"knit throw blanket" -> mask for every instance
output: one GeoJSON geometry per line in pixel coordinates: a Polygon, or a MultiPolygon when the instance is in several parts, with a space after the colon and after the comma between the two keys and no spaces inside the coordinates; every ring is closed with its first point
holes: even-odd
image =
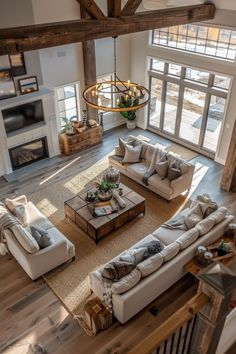
{"type": "Polygon", "coordinates": [[[5,242],[4,233],[5,229],[9,229],[13,226],[19,223],[15,217],[9,213],[3,203],[0,203],[0,242],[5,242]]]}
{"type": "Polygon", "coordinates": [[[204,194],[197,196],[196,200],[194,200],[190,207],[188,212],[185,216],[183,215],[178,215],[168,221],[161,226],[168,229],[178,229],[187,230],[193,228],[196,224],[216,210],[218,209],[218,205],[213,201],[211,199],[209,195],[210,194],[205,193],[204,194]]]}

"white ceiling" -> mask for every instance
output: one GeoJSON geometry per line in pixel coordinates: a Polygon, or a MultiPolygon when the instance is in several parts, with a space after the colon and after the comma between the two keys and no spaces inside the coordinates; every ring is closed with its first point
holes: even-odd
{"type": "MultiPolygon", "coordinates": [[[[205,2],[207,1],[201,0],[143,0],[143,6],[144,8],[149,10],[153,9],[164,8],[168,6],[183,6],[196,4],[200,4],[205,2]]],[[[217,8],[231,10],[236,10],[236,0],[212,0],[211,2],[215,4],[217,8]]]]}

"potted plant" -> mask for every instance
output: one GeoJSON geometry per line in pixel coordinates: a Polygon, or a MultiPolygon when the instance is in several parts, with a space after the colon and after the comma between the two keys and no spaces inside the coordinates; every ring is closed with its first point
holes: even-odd
{"type": "MultiPolygon", "coordinates": [[[[121,108],[126,108],[133,107],[137,106],[139,102],[138,98],[133,98],[127,95],[125,96],[121,96],[120,101],[118,105],[121,108]]],[[[136,120],[135,122],[136,116],[136,110],[131,110],[133,111],[124,111],[120,112],[123,117],[127,119],[127,128],[130,129],[134,129],[136,126],[136,120]]]]}
{"type": "Polygon", "coordinates": [[[65,126],[61,129],[61,133],[64,133],[69,136],[75,134],[75,131],[74,126],[71,120],[66,117],[62,117],[61,119],[64,123],[65,121],[65,126]]]}
{"type": "Polygon", "coordinates": [[[95,183],[96,188],[97,186],[98,191],[97,196],[100,201],[107,201],[111,199],[112,197],[112,190],[116,188],[117,187],[116,183],[105,180],[101,180],[101,181],[95,183]]]}

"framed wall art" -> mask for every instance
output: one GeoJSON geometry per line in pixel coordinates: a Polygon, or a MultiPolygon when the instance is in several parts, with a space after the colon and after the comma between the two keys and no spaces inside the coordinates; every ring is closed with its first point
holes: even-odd
{"type": "Polygon", "coordinates": [[[1,100],[16,96],[16,90],[14,81],[12,75],[11,70],[1,70],[0,68],[0,100],[1,100]]]}
{"type": "Polygon", "coordinates": [[[18,80],[20,92],[21,94],[25,94],[33,92],[38,91],[38,86],[37,77],[35,76],[31,76],[33,77],[29,77],[22,79],[18,80]]]}

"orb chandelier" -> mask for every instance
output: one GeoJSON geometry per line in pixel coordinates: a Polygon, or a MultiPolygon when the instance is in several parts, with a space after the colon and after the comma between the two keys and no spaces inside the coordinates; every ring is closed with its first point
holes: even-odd
{"type": "Polygon", "coordinates": [[[135,111],[145,106],[149,102],[150,98],[150,93],[148,89],[141,85],[134,83],[129,80],[125,81],[120,80],[117,75],[116,62],[116,38],[118,37],[113,37],[114,41],[114,72],[112,76],[112,80],[108,81],[98,82],[86,88],[83,93],[83,98],[86,104],[94,109],[103,111],[120,112],[135,111]]]}

